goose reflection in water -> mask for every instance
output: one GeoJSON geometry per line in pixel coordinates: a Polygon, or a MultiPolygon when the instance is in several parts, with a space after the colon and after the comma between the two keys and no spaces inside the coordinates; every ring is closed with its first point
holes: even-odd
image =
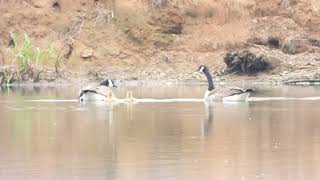
{"type": "Polygon", "coordinates": [[[202,128],[201,132],[202,136],[208,136],[209,132],[212,127],[211,128],[213,121],[213,103],[205,103],[205,113],[206,115],[202,124],[202,128]]]}
{"type": "Polygon", "coordinates": [[[201,132],[202,136],[209,136],[213,128],[213,122],[214,118],[217,120],[223,120],[226,115],[227,117],[229,112],[237,111],[240,116],[244,115],[249,117],[250,111],[250,102],[222,102],[224,103],[216,102],[206,102],[204,103],[205,111],[205,117],[203,121],[202,122],[202,128],[201,132]]]}
{"type": "Polygon", "coordinates": [[[96,101],[83,101],[79,103],[81,107],[86,109],[94,113],[97,119],[100,120],[107,120],[111,122],[113,121],[113,112],[116,105],[117,107],[118,103],[114,102],[96,101]]]}

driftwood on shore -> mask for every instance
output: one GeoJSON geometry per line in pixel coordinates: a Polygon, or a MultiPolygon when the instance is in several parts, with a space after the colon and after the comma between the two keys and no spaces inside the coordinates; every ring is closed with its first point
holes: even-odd
{"type": "Polygon", "coordinates": [[[291,85],[320,85],[320,79],[301,79],[299,80],[287,80],[282,82],[282,84],[291,85]]]}

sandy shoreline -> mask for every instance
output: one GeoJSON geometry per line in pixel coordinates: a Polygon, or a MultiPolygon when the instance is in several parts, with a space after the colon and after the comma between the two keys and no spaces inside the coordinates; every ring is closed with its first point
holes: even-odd
{"type": "MultiPolygon", "coordinates": [[[[200,76],[181,74],[177,76],[182,76],[185,78],[180,78],[168,77],[164,78],[160,77],[154,79],[142,77],[143,78],[129,77],[114,77],[106,76],[96,77],[80,76],[76,75],[72,76],[59,77],[52,81],[45,80],[41,80],[38,82],[27,81],[23,82],[15,82],[9,85],[10,86],[18,87],[21,86],[83,86],[87,84],[98,83],[105,79],[109,78],[115,81],[116,84],[127,85],[145,85],[149,86],[170,85],[206,85],[207,81],[205,78],[200,76]]],[[[219,85],[219,84],[240,85],[275,85],[288,84],[315,85],[319,85],[320,79],[308,78],[293,78],[289,76],[285,78],[280,78],[273,76],[268,76],[267,78],[258,76],[245,76],[227,75],[225,76],[213,77],[214,82],[219,85]]],[[[1,86],[5,87],[7,85],[3,83],[1,86]]]]}

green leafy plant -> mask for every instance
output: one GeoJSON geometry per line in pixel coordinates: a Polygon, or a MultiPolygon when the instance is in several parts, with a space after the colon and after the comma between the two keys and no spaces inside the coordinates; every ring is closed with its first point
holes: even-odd
{"type": "Polygon", "coordinates": [[[11,36],[14,42],[14,58],[12,62],[12,64],[16,64],[17,66],[19,75],[27,74],[31,72],[33,70],[34,66],[38,66],[38,64],[42,62],[50,59],[54,56],[55,52],[55,51],[52,45],[50,45],[47,49],[43,50],[37,47],[34,47],[30,38],[27,33],[23,33],[23,42],[22,40],[20,44],[20,40],[16,34],[12,33],[11,36]]]}

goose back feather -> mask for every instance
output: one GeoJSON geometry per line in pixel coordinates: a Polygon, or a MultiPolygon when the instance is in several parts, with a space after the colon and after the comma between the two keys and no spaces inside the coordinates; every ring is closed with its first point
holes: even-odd
{"type": "Polygon", "coordinates": [[[204,99],[207,101],[215,101],[219,100],[228,101],[246,101],[250,94],[250,93],[254,91],[251,89],[246,89],[237,87],[227,88],[215,88],[214,84],[213,83],[212,77],[207,67],[205,66],[200,66],[198,70],[198,71],[202,73],[206,76],[208,83],[208,88],[205,93],[204,95],[204,99]]]}
{"type": "Polygon", "coordinates": [[[94,86],[90,85],[83,88],[81,90],[79,93],[79,97],[80,101],[104,101],[111,98],[115,98],[114,94],[110,88],[109,86],[114,87],[116,87],[112,81],[113,80],[108,80],[104,81],[98,85],[94,86]]]}

